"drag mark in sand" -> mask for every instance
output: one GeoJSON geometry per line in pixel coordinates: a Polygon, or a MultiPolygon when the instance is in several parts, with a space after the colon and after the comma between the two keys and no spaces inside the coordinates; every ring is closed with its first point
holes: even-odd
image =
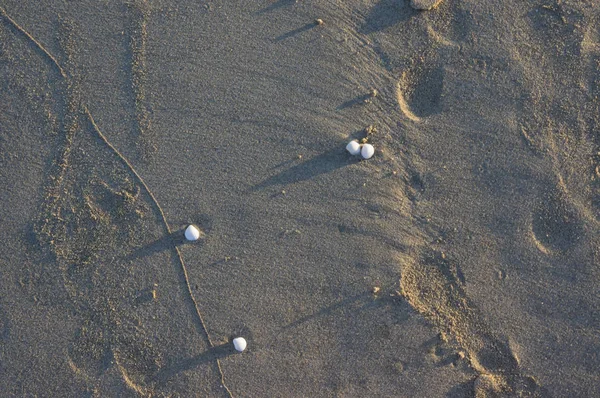
{"type": "Polygon", "coordinates": [[[150,6],[147,0],[137,0],[127,5],[131,17],[129,22],[128,65],[130,69],[129,83],[132,89],[134,105],[134,127],[138,136],[141,141],[143,155],[147,156],[156,152],[157,148],[151,137],[151,109],[146,88],[147,80],[147,63],[148,21],[150,14],[150,6]]]}
{"type": "MultiPolygon", "coordinates": [[[[46,190],[47,194],[44,202],[43,213],[50,216],[58,216],[57,210],[67,169],[68,169],[73,139],[75,135],[78,125],[78,120],[76,114],[77,100],[69,83],[69,79],[65,70],[59,63],[55,57],[37,40],[32,36],[11,17],[6,12],[4,8],[0,7],[0,16],[10,28],[23,37],[41,54],[44,59],[48,60],[51,67],[58,72],[67,85],[65,97],[67,98],[66,105],[67,111],[64,116],[62,122],[65,133],[64,144],[55,165],[56,170],[52,170],[50,185],[46,190]]],[[[52,233],[49,229],[49,223],[44,223],[40,228],[41,236],[48,236],[52,233]]]]}
{"type": "MultiPolygon", "coordinates": [[[[52,171],[50,177],[51,183],[42,207],[42,215],[41,226],[37,229],[39,241],[48,245],[57,258],[63,258],[68,263],[74,260],[87,262],[91,260],[93,248],[84,247],[81,253],[68,248],[68,229],[73,227],[64,218],[74,214],[77,204],[61,195],[69,192],[66,186],[66,178],[69,168],[74,136],[80,127],[80,115],[84,114],[99,139],[113,152],[144,189],[160,217],[165,233],[170,236],[172,232],[162,208],[145,181],[119,150],[113,146],[97,125],[88,108],[81,100],[74,87],[76,83],[55,58],[45,47],[22,27],[0,6],[0,18],[11,28],[21,35],[41,53],[58,72],[67,86],[67,108],[65,124],[65,140],[58,162],[58,170],[52,171]],[[67,206],[73,214],[64,214],[62,206],[67,206]]],[[[172,248],[176,254],[186,287],[186,293],[192,302],[199,327],[211,349],[215,347],[202,316],[197,302],[192,292],[186,266],[178,247],[173,245],[172,248]]],[[[66,289],[72,296],[80,294],[69,272],[79,272],[72,269],[73,265],[60,265],[66,289]]],[[[127,385],[137,392],[145,391],[131,379],[121,364],[119,348],[112,353],[127,385]]],[[[103,227],[101,214],[95,212],[94,203],[83,197],[87,209],[83,221],[100,220],[98,229],[103,227]]],[[[229,397],[234,396],[225,383],[223,371],[219,359],[215,358],[222,385],[229,397]]],[[[99,229],[91,232],[90,237],[95,239],[104,234],[99,229]]],[[[67,45],[67,63],[71,63],[72,47],[67,45]]],[[[104,322],[117,324],[119,320],[110,315],[104,322]]],[[[75,227],[80,228],[81,220],[76,219],[75,227]]],[[[73,363],[72,368],[78,370],[73,363]]],[[[101,244],[109,242],[94,242],[101,244]]],[[[117,335],[116,340],[122,339],[117,335]]],[[[145,50],[145,43],[141,47],[145,50]]],[[[131,346],[127,344],[121,347],[131,346]]]]}
{"type": "Polygon", "coordinates": [[[57,69],[62,77],[66,79],[67,77],[65,72],[53,55],[50,54],[43,45],[34,38],[13,19],[8,15],[3,7],[0,7],[0,16],[6,21],[9,26],[17,31],[22,35],[26,37],[38,50],[42,52],[45,57],[49,60],[52,67],[57,69]]]}

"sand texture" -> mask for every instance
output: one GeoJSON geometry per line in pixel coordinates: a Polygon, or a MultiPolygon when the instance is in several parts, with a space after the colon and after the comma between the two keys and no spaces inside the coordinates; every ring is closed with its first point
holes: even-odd
{"type": "Polygon", "coordinates": [[[600,396],[600,57],[600,6],[586,1],[369,0],[331,1],[312,0],[172,1],[157,0],[53,2],[0,0],[0,313],[0,397],[589,397],[600,396]],[[373,144],[376,156],[364,162],[344,151],[352,138],[373,144]],[[192,223],[202,232],[198,242],[186,242],[183,231],[192,223]],[[236,353],[230,341],[240,335],[249,342],[245,353],[236,353]]]}

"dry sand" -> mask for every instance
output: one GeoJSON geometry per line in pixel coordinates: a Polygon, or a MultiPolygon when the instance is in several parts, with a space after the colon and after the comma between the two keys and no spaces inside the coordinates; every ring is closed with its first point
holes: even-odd
{"type": "Polygon", "coordinates": [[[167,1],[157,0],[54,2],[4,0],[0,2],[0,240],[0,396],[473,397],[591,397],[600,395],[600,274],[597,262],[600,243],[600,7],[589,1],[368,0],[336,1],[167,1]],[[378,149],[373,160],[360,161],[343,151],[348,140],[366,138],[378,149]],[[185,243],[182,230],[192,222],[206,234],[198,243],[185,243]],[[247,352],[235,354],[229,341],[240,334],[248,340],[247,352]]]}

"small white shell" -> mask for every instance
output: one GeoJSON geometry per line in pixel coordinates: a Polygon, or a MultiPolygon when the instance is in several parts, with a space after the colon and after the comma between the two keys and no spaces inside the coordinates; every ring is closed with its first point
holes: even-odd
{"type": "Polygon", "coordinates": [[[359,155],[361,150],[361,145],[355,139],[347,144],[346,149],[350,154],[355,155],[359,155]]]}
{"type": "Polygon", "coordinates": [[[238,337],[233,339],[233,343],[234,347],[238,352],[242,352],[246,349],[247,345],[247,344],[246,340],[242,337],[238,337]]]}
{"type": "Polygon", "coordinates": [[[188,241],[195,241],[199,239],[200,235],[200,231],[193,225],[189,225],[185,231],[185,236],[188,241]]]}
{"type": "Polygon", "coordinates": [[[365,159],[369,159],[373,156],[375,151],[373,145],[369,144],[365,144],[362,146],[361,153],[362,157],[365,159]]]}

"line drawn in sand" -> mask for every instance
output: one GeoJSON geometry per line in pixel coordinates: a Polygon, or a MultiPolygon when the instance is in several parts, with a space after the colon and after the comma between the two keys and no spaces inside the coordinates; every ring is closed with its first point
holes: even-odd
{"type": "MultiPolygon", "coordinates": [[[[173,232],[167,220],[162,207],[142,177],[120,151],[111,143],[95,121],[88,107],[81,100],[74,87],[77,83],[74,78],[43,45],[9,15],[4,8],[0,6],[0,17],[9,28],[22,37],[39,52],[58,73],[67,87],[66,91],[69,121],[65,127],[65,144],[58,160],[58,169],[56,175],[51,175],[51,181],[43,207],[41,224],[37,227],[38,238],[42,244],[47,244],[57,259],[64,260],[60,267],[63,274],[65,286],[72,295],[78,293],[71,278],[74,272],[82,274],[81,267],[69,263],[74,259],[85,262],[91,260],[84,247],[83,253],[74,250],[63,242],[53,240],[57,232],[59,237],[69,237],[67,229],[74,226],[61,218],[61,206],[65,205],[62,194],[67,192],[66,183],[70,167],[71,149],[76,130],[86,123],[90,126],[96,136],[119,160],[126,170],[143,189],[158,216],[164,232],[169,237],[173,232]]],[[[179,248],[174,244],[170,247],[174,252],[185,287],[185,293],[192,304],[196,327],[204,337],[211,351],[216,347],[210,335],[190,285],[187,269],[179,248]]],[[[112,348],[112,356],[128,387],[139,393],[145,394],[149,392],[130,377],[126,367],[138,365],[134,363],[127,363],[127,356],[121,352],[123,348],[133,345],[122,341],[118,349],[112,348]]],[[[97,208],[84,197],[81,206],[86,206],[84,221],[98,220],[97,208]]],[[[227,387],[219,358],[214,356],[221,384],[228,396],[233,397],[231,390],[227,387]]],[[[108,315],[101,323],[123,322],[115,315],[108,315]]],[[[80,337],[96,346],[99,339],[89,334],[80,337]]],[[[125,191],[118,193],[126,199],[136,198],[135,191],[125,191]]],[[[76,374],[80,371],[70,356],[68,362],[76,374]]],[[[95,237],[101,235],[103,230],[93,232],[95,237]]],[[[82,221],[75,216],[75,227],[82,221]]],[[[128,336],[115,336],[114,340],[119,340],[128,336]]],[[[135,215],[138,209],[131,208],[131,213],[135,215]]],[[[72,203],[66,197],[66,204],[72,203]]],[[[107,228],[100,221],[100,227],[107,228]]],[[[82,331],[94,329],[82,328],[82,331]]],[[[148,366],[158,366],[154,363],[148,366]]],[[[109,187],[105,187],[110,192],[109,187]]]]}

